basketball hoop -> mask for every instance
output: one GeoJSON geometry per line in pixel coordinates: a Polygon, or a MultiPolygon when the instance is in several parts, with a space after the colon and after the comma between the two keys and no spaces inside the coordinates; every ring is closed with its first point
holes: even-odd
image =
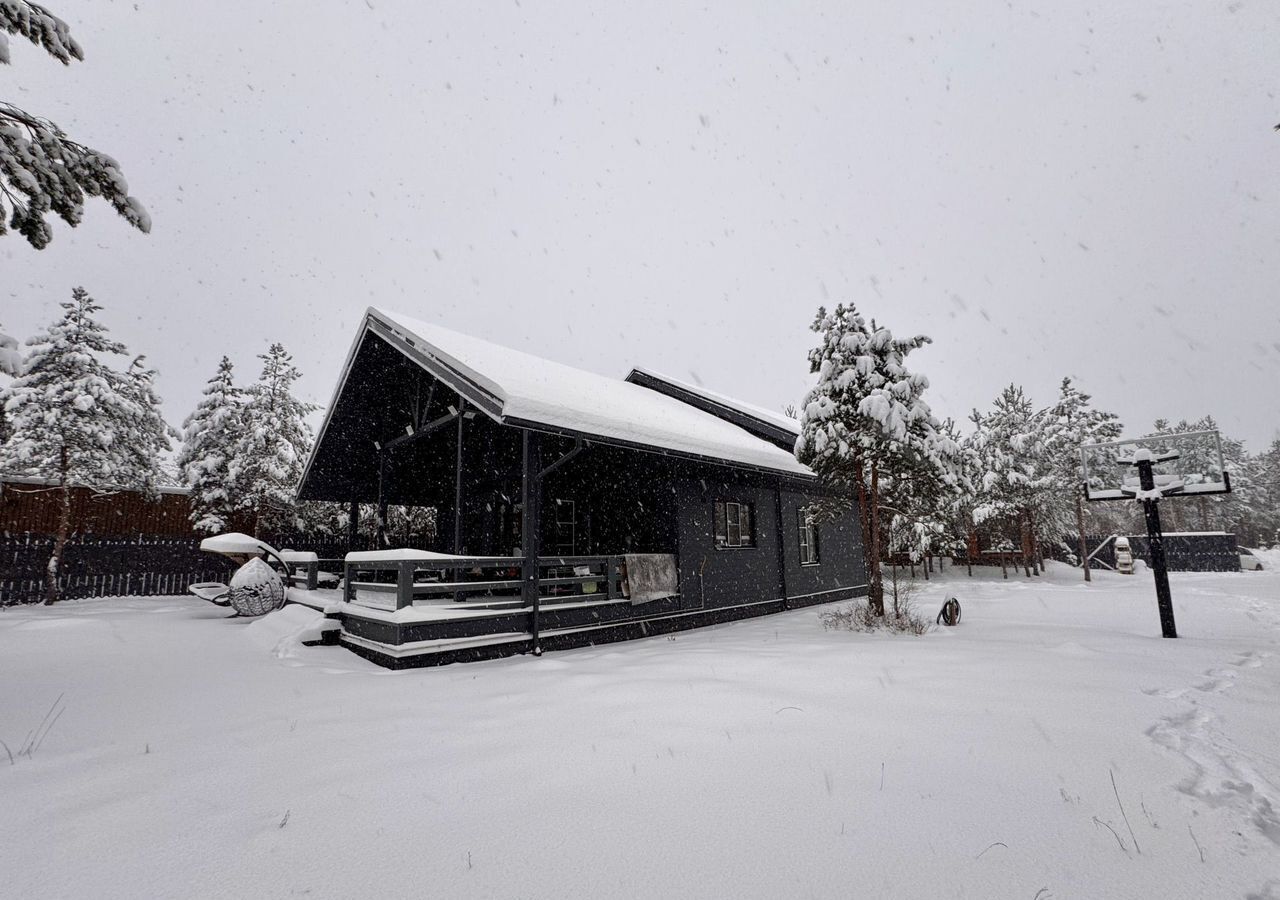
{"type": "Polygon", "coordinates": [[[1091,501],[1132,500],[1142,502],[1148,531],[1152,571],[1154,576],[1163,637],[1177,638],[1164,552],[1158,503],[1163,499],[1231,493],[1230,478],[1224,464],[1219,433],[1214,430],[1150,435],[1145,437],[1081,446],[1084,499],[1091,501]]]}

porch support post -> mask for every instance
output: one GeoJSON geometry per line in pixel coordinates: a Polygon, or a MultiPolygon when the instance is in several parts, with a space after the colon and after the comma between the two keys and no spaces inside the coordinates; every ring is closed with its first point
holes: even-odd
{"type": "Polygon", "coordinates": [[[533,655],[541,655],[540,634],[540,588],[539,569],[541,510],[541,435],[526,429],[522,434],[522,521],[521,538],[523,559],[522,564],[522,604],[531,608],[530,629],[533,655]]]}
{"type": "Polygon", "coordinates": [[[466,401],[460,398],[457,418],[456,435],[455,488],[454,498],[453,551],[454,555],[460,555],[463,551],[462,543],[463,469],[463,433],[465,417],[466,401]]]}
{"type": "Polygon", "coordinates": [[[387,502],[385,494],[385,487],[387,463],[386,451],[379,451],[377,516],[376,531],[377,544],[381,547],[385,547],[388,541],[386,533],[387,523],[387,502]]]}
{"type": "Polygon", "coordinates": [[[353,552],[356,548],[359,531],[360,503],[356,500],[352,500],[349,505],[348,518],[348,550],[353,552]]]}
{"type": "Polygon", "coordinates": [[[789,598],[786,573],[786,558],[783,510],[781,495],[781,486],[777,485],[775,489],[775,520],[776,524],[777,560],[783,605],[784,610],[789,608],[789,598]]]}

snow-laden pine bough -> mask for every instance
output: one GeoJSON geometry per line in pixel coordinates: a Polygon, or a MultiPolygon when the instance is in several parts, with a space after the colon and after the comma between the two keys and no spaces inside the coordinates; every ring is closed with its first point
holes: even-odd
{"type": "Polygon", "coordinates": [[[362,504],[376,504],[383,548],[388,504],[435,509],[435,529],[414,548],[355,552],[345,556],[341,591],[289,589],[287,601],[306,603],[338,620],[342,645],[387,667],[427,665],[624,640],[865,595],[867,579],[856,511],[818,522],[812,508],[829,497],[812,471],[794,458],[799,423],[782,415],[636,368],[624,381],[600,376],[383,310],[370,309],[361,323],[299,487],[299,499],[348,503],[353,546],[362,504]]]}

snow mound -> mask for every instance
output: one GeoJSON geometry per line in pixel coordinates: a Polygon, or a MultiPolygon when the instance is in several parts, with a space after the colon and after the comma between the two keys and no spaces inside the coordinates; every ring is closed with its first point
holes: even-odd
{"type": "Polygon", "coordinates": [[[1253,549],[1252,552],[1261,562],[1265,569],[1280,569],[1280,545],[1269,549],[1253,549]]]}
{"type": "Polygon", "coordinates": [[[294,656],[304,642],[320,641],[324,632],[338,627],[338,622],[326,618],[321,612],[296,604],[289,604],[260,618],[245,629],[245,637],[257,647],[281,658],[294,656]]]}

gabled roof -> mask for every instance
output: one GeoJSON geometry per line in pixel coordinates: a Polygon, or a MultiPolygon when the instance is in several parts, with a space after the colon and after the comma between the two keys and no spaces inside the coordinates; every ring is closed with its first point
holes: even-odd
{"type": "MultiPolygon", "coordinates": [[[[734,424],[667,395],[620,379],[610,378],[462,334],[395,312],[370,306],[337,388],[340,393],[364,333],[372,331],[498,422],[740,466],[758,468],[801,477],[812,477],[812,470],[798,462],[792,454],[734,424]]],[[[337,401],[336,393],[327,415],[331,415],[337,401]]],[[[317,449],[325,436],[322,429],[317,449]]]]}
{"type": "Polygon", "coordinates": [[[678,380],[644,368],[635,367],[627,377],[627,381],[665,394],[732,423],[786,450],[791,450],[800,433],[800,422],[783,414],[678,380]]]}

